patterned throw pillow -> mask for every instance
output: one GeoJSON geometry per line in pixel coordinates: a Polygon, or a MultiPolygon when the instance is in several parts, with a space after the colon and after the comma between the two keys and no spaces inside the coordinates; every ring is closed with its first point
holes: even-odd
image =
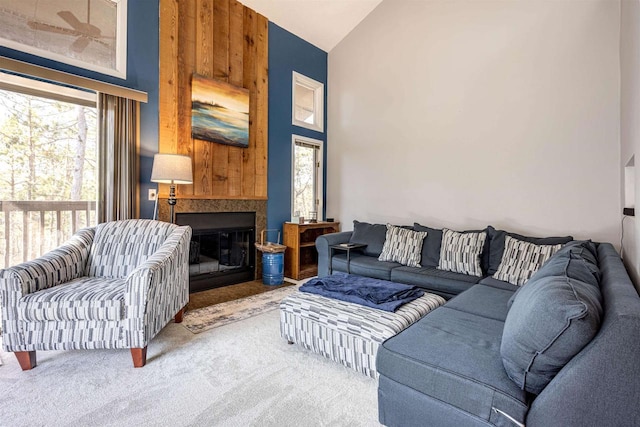
{"type": "Polygon", "coordinates": [[[461,233],[447,229],[443,229],[442,243],[441,248],[438,269],[481,277],[483,274],[480,262],[480,256],[483,250],[487,236],[486,232],[461,233]]]}
{"type": "Polygon", "coordinates": [[[423,240],[427,236],[427,232],[419,232],[387,224],[386,237],[383,248],[378,260],[383,261],[393,261],[411,267],[420,267],[421,255],[423,240]]]}
{"type": "Polygon", "coordinates": [[[547,260],[555,253],[562,248],[563,244],[549,245],[539,245],[519,240],[507,235],[505,239],[505,247],[501,261],[496,272],[493,276],[494,278],[511,283],[518,286],[524,285],[534,273],[538,271],[547,260]]]}

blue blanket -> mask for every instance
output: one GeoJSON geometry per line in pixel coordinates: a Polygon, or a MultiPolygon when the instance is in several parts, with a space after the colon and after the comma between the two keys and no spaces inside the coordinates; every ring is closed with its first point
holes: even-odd
{"type": "Polygon", "coordinates": [[[396,310],[402,305],[425,295],[423,291],[414,286],[354,275],[340,274],[335,274],[327,277],[311,279],[300,287],[299,291],[311,293],[348,302],[360,304],[369,307],[392,312],[396,310]]]}

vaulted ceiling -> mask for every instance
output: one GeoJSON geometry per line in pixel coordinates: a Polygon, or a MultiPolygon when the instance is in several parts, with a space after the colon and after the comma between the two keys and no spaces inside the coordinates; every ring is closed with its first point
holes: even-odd
{"type": "Polygon", "coordinates": [[[242,3],[260,13],[279,26],[309,42],[327,52],[331,50],[377,6],[383,0],[240,0],[242,3]]]}

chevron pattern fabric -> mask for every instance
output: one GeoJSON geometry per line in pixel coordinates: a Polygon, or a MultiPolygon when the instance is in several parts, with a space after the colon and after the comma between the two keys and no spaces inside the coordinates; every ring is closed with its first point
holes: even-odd
{"type": "Polygon", "coordinates": [[[101,224],[94,228],[81,230],[62,246],[36,260],[0,271],[0,301],[2,308],[3,348],[7,351],[55,350],[109,348],[142,348],[188,303],[188,259],[191,228],[150,220],[126,220],[101,224]]]}
{"type": "Polygon", "coordinates": [[[483,273],[480,263],[480,258],[487,236],[487,232],[474,232],[462,233],[447,229],[443,229],[442,241],[439,264],[437,268],[442,270],[482,277],[483,273]]]}
{"type": "Polygon", "coordinates": [[[500,265],[493,277],[497,279],[511,283],[518,286],[524,285],[542,266],[555,253],[562,248],[563,244],[551,245],[537,245],[532,243],[519,240],[507,235],[505,239],[505,247],[500,265]]]}
{"type": "Polygon", "coordinates": [[[421,297],[400,307],[396,312],[388,312],[308,293],[297,292],[282,301],[280,307],[280,326],[281,336],[310,350],[373,378],[378,378],[375,362],[378,347],[385,340],[397,334],[411,325],[432,310],[445,303],[444,299],[437,295],[426,293],[421,297]]]}
{"type": "Polygon", "coordinates": [[[423,241],[427,237],[427,232],[419,232],[387,224],[386,236],[382,251],[378,259],[381,261],[389,261],[396,262],[411,267],[421,267],[420,263],[421,259],[423,241]]]}

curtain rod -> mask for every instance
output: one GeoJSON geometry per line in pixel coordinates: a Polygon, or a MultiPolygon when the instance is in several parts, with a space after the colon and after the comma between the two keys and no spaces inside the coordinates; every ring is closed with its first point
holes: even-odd
{"type": "Polygon", "coordinates": [[[103,82],[69,73],[56,70],[0,56],[0,69],[4,69],[10,71],[51,81],[67,84],[74,86],[125,98],[145,103],[148,103],[148,93],[109,83],[103,82]]]}

